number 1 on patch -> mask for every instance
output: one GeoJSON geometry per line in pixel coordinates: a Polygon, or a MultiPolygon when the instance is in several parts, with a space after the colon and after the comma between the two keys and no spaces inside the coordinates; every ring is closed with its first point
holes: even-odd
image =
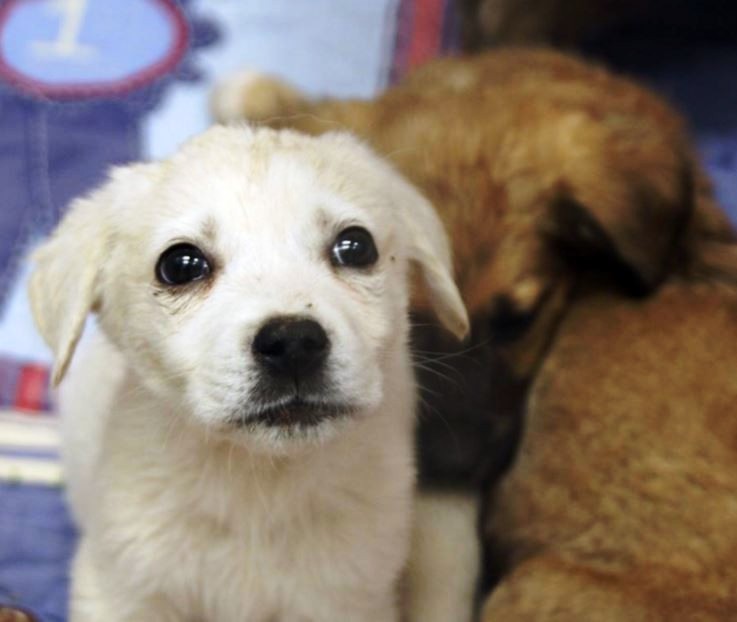
{"type": "Polygon", "coordinates": [[[97,54],[94,47],[79,43],[79,36],[84,20],[89,0],[51,0],[50,7],[61,15],[60,24],[57,38],[53,41],[36,41],[32,43],[34,52],[41,57],[55,57],[61,59],[86,60],[92,58],[97,54]]]}

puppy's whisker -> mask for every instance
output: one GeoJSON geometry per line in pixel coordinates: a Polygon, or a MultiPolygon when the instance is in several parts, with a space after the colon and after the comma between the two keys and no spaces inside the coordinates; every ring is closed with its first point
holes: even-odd
{"type": "Polygon", "coordinates": [[[412,352],[427,355],[437,355],[436,360],[441,360],[466,356],[470,353],[483,348],[487,346],[491,343],[491,339],[487,338],[462,350],[449,352],[447,351],[441,351],[423,350],[412,347],[412,352]]]}
{"type": "Polygon", "coordinates": [[[421,405],[425,407],[425,410],[419,409],[419,417],[424,417],[426,419],[430,416],[436,416],[443,424],[447,430],[457,450],[461,449],[461,441],[456,429],[441,410],[428,401],[422,396],[422,392],[426,390],[426,387],[419,386],[418,399],[421,405]]]}
{"type": "Polygon", "coordinates": [[[415,364],[421,364],[426,366],[430,366],[434,365],[440,368],[461,376],[463,377],[461,370],[454,366],[443,362],[441,359],[425,358],[415,358],[414,360],[415,364]]]}
{"type": "MultiPolygon", "coordinates": [[[[460,446],[460,440],[458,437],[456,429],[450,422],[442,411],[424,398],[425,397],[420,396],[420,404],[425,407],[424,411],[420,410],[420,417],[424,416],[427,417],[428,415],[437,416],[440,421],[444,424],[455,444],[458,449],[460,446]]],[[[421,386],[420,388],[421,392],[423,389],[421,386]]]]}
{"type": "Polygon", "coordinates": [[[442,391],[430,389],[429,387],[423,386],[418,385],[418,392],[421,393],[427,393],[435,397],[442,395],[442,391]]]}
{"type": "Polygon", "coordinates": [[[427,372],[443,380],[446,380],[452,383],[457,387],[460,388],[460,383],[455,379],[448,375],[441,372],[426,365],[415,363],[416,368],[427,372]]]}
{"type": "Polygon", "coordinates": [[[424,393],[436,394],[438,393],[426,387],[420,385],[418,388],[418,403],[425,409],[419,411],[419,416],[422,416],[428,413],[424,411],[428,411],[432,414],[436,414],[442,417],[442,412],[429,400],[424,395],[424,393]]]}

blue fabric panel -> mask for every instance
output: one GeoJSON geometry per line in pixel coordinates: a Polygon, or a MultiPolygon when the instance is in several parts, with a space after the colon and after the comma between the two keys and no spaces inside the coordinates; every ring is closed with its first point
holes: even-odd
{"type": "Polygon", "coordinates": [[[52,107],[47,111],[48,163],[51,172],[50,187],[55,221],[72,199],[86,192],[97,185],[112,165],[125,163],[138,158],[139,148],[138,122],[124,109],[114,105],[100,104],[94,107],[88,107],[81,111],[70,111],[62,107],[52,107]],[[74,136],[74,141],[67,140],[70,135],[74,136]]]}
{"type": "Polygon", "coordinates": [[[76,539],[76,535],[64,505],[62,489],[8,484],[0,484],[0,604],[21,605],[37,614],[45,622],[64,622],[66,609],[68,582],[68,569],[76,539]]]}
{"type": "Polygon", "coordinates": [[[18,262],[32,236],[38,237],[49,232],[70,200],[95,186],[111,165],[135,159],[139,151],[137,127],[129,112],[118,106],[102,103],[77,109],[59,105],[31,102],[6,97],[0,116],[0,186],[3,190],[0,229],[0,309],[17,270],[18,262]]]}

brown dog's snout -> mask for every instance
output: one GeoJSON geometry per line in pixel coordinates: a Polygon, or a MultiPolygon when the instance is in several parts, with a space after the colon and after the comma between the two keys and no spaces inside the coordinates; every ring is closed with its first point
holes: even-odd
{"type": "Polygon", "coordinates": [[[293,378],[304,378],[317,372],[323,365],[330,347],[330,341],[323,327],[313,319],[287,316],[270,319],[260,328],[252,343],[252,351],[258,363],[272,375],[293,378]]]}

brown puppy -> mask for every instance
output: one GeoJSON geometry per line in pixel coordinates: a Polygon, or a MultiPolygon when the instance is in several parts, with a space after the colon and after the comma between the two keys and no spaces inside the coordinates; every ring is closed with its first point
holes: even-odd
{"type": "MultiPolygon", "coordinates": [[[[473,339],[467,351],[442,362],[455,368],[439,379],[420,369],[420,383],[431,387],[420,429],[420,475],[426,486],[477,487],[492,491],[483,528],[498,583],[484,604],[485,621],[737,620],[737,421],[729,414],[737,389],[737,246],[732,230],[713,202],[708,184],[695,163],[679,118],[652,94],[599,68],[551,52],[505,51],[474,58],[441,60],[422,69],[372,102],[307,102],[285,84],[253,77],[241,83],[243,96],[216,99],[221,116],[244,116],[317,133],[340,126],[354,130],[390,158],[436,204],[454,243],[459,284],[473,319],[473,339]],[[500,486],[494,486],[513,453],[522,409],[525,425],[518,453],[500,486]]],[[[427,306],[420,292],[415,300],[417,349],[453,351],[452,341],[425,320],[427,306]]]]}

